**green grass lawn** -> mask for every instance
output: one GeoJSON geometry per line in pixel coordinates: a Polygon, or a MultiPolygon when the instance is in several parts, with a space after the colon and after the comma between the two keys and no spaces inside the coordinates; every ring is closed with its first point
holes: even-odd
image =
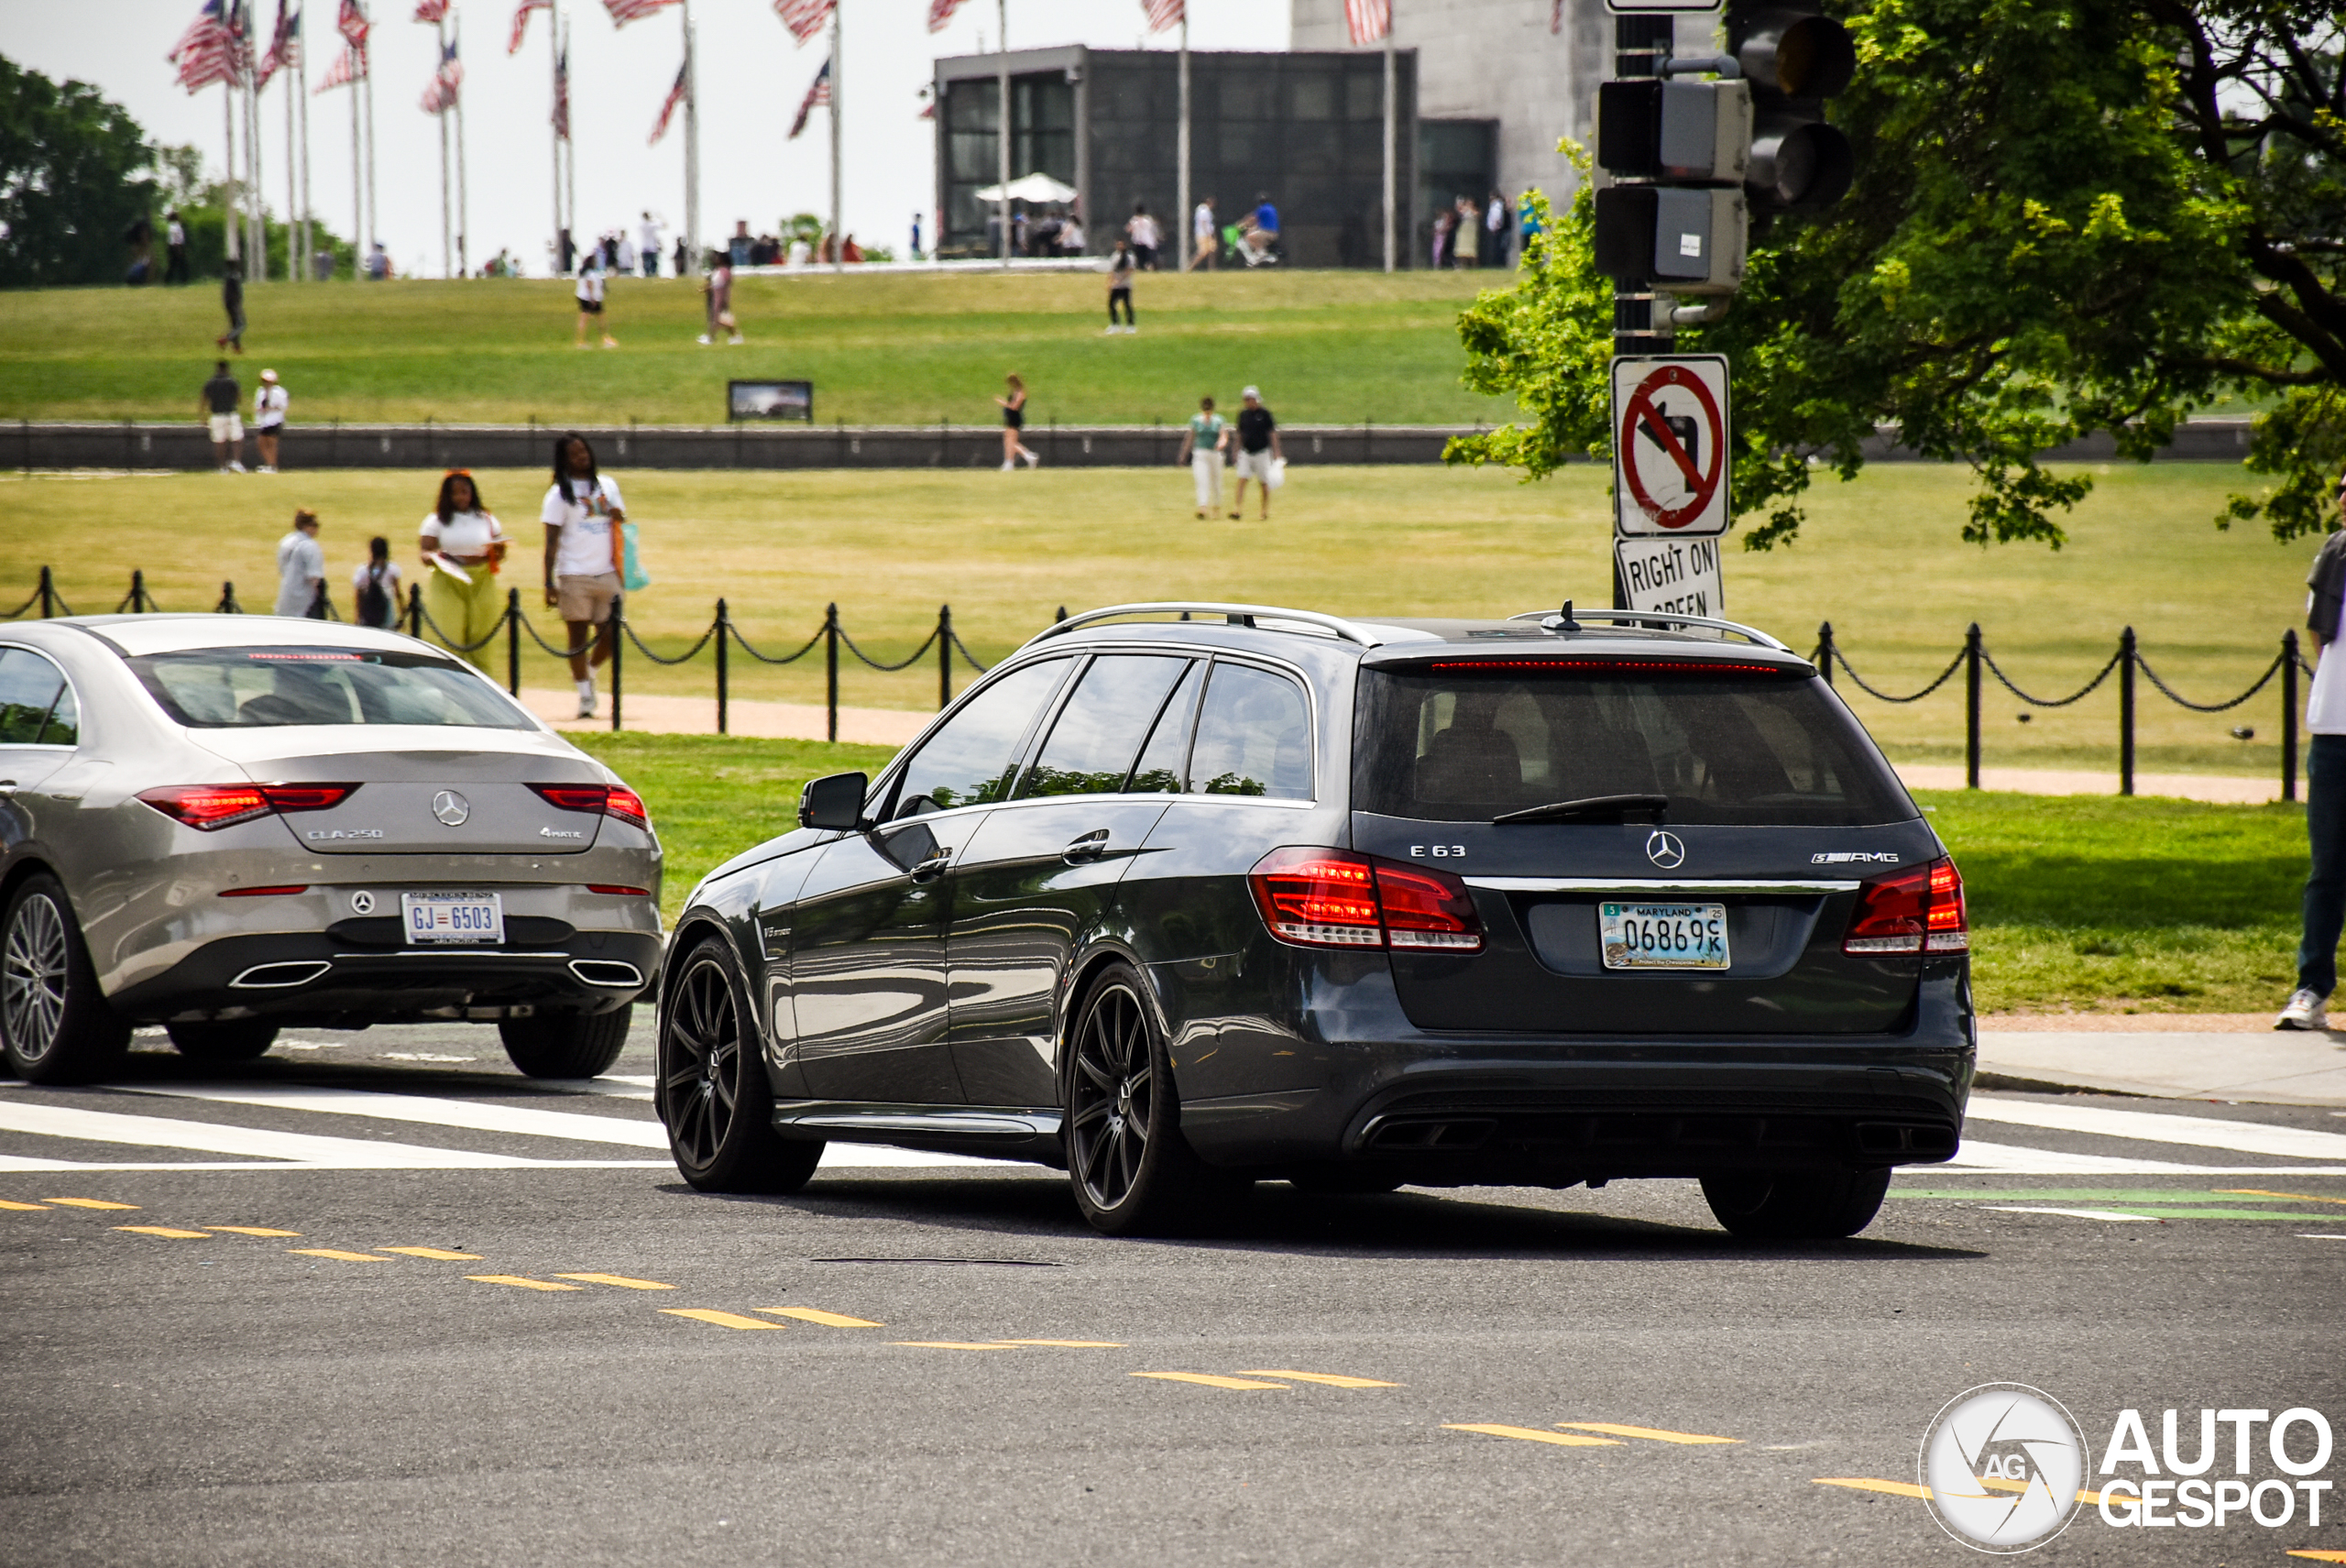
{"type": "MultiPolygon", "coordinates": [[[[1609,598],[1606,475],[1584,466],[1529,486],[1499,472],[1308,466],[1299,455],[1271,524],[1193,521],[1185,470],[621,472],[655,586],[630,599],[630,617],[657,650],[682,652],[725,595],[739,626],[761,646],[786,652],[815,630],[828,601],[874,656],[900,659],[923,639],[943,601],[977,656],[991,662],[1047,623],[1054,610],[1175,596],[1290,604],[1372,615],[1491,614],[1609,598]]],[[[2198,700],[2237,693],[2271,660],[2281,630],[2299,620],[2311,539],[2279,547],[2257,529],[2218,533],[2209,521],[2242,476],[2225,464],[2113,465],[2072,520],[2068,548],[1964,546],[1958,537],[1970,482],[1961,469],[1902,463],[1871,467],[1852,486],[1822,480],[1797,546],[1768,554],[1727,552],[1727,609],[1807,651],[1826,619],[1869,681],[1908,691],[1942,669],[1974,619],[2016,681],[2045,695],[2066,694],[2107,659],[2122,624],[2133,623],[2154,668],[2198,700]]],[[[410,562],[436,475],[297,469],[281,477],[0,477],[0,610],[20,600],[47,562],[74,610],[112,609],[137,566],[167,608],[208,608],[229,577],[253,606],[273,599],[273,548],[297,504],[319,510],[337,592],[378,531],[410,562]]],[[[2278,773],[2278,687],[2230,714],[2194,715],[2144,686],[2140,694],[2139,764],[2145,770],[2278,773]]],[[[2116,768],[2116,683],[2071,708],[2030,711],[1990,682],[1982,730],[1990,765],[2116,768]]],[[[1959,679],[1919,705],[1894,707],[1841,687],[1895,759],[1959,761],[1964,718],[1959,679]]],[[[482,491],[524,544],[507,578],[534,588],[542,472],[483,471],[482,491]]],[[[909,708],[934,706],[935,667],[876,675],[847,658],[842,688],[850,705],[909,708]]],[[[820,701],[819,659],[773,672],[735,658],[735,691],[742,696],[820,701]]],[[[708,693],[714,674],[707,654],[682,670],[630,665],[630,691],[708,693]]],[[[532,652],[524,680],[559,687],[555,663],[532,652]]]]}
{"type": "MultiPolygon", "coordinates": [[[[2306,868],[2302,808],[2202,806],[2176,802],[1932,792],[1919,795],[1965,874],[1972,917],[1977,994],[1982,1011],[2241,1012],[2278,1006],[2293,980],[2297,900],[2306,868]]],[[[884,749],[722,738],[623,735],[575,737],[645,795],[667,853],[663,914],[673,921],[697,879],[727,858],[793,827],[799,791],[810,777],[855,768],[875,773],[893,754],[884,749]]]]}
{"type": "MultiPolygon", "coordinates": [[[[704,306],[693,280],[614,280],[606,317],[621,348],[577,352],[571,283],[554,280],[255,285],[247,290],[247,386],[265,365],[284,376],[296,421],[721,424],[727,378],[811,378],[822,422],[999,424],[992,399],[1014,369],[1031,386],[1030,422],[1178,423],[1210,393],[1234,410],[1242,384],[1261,383],[1280,417],[1291,422],[1468,422],[1508,418],[1505,404],[1464,390],[1454,315],[1483,280],[1472,273],[1280,272],[1141,277],[1138,334],[1104,337],[1104,275],[859,275],[741,279],[734,292],[746,345],[699,347],[704,306]]],[[[216,288],[22,291],[0,293],[0,419],[177,420],[192,417],[223,321],[216,288]]]]}

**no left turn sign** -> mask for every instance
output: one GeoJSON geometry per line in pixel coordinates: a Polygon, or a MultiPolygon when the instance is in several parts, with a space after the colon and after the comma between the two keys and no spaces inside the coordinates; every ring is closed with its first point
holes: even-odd
{"type": "Polygon", "coordinates": [[[1727,526],[1728,367],[1725,356],[1620,356],[1612,360],[1612,399],[1617,532],[1617,537],[1705,537],[1723,534],[1727,526]]]}

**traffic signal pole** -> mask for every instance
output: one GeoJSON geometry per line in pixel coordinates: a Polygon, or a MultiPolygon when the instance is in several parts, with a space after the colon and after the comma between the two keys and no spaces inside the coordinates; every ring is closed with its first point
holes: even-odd
{"type": "MultiPolygon", "coordinates": [[[[1672,346],[1673,334],[1665,306],[1658,310],[1658,300],[1650,284],[1617,280],[1614,297],[1614,352],[1617,356],[1665,353],[1672,346]]],[[[1672,14],[1617,15],[1613,76],[1617,80],[1661,77],[1672,50],[1675,19],[1672,14]]],[[[1616,607],[1624,608],[1620,584],[1616,581],[1616,607]]]]}

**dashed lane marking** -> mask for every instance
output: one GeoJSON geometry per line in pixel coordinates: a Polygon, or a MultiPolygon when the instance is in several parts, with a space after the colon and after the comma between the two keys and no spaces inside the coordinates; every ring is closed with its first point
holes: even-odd
{"type": "Polygon", "coordinates": [[[434,1260],[452,1261],[481,1261],[480,1255],[447,1249],[426,1246],[387,1246],[377,1249],[383,1252],[434,1260]]]}
{"type": "Polygon", "coordinates": [[[1241,1376],[1288,1379],[1342,1388],[1393,1387],[1402,1386],[1390,1382],[1348,1376],[1275,1369],[1242,1369],[1241,1376]]]}
{"type": "Polygon", "coordinates": [[[183,1229],[154,1225],[120,1225],[113,1228],[118,1231],[135,1233],[173,1239],[210,1239],[210,1233],[205,1231],[183,1229]]]}
{"type": "Polygon", "coordinates": [[[1443,1423],[1443,1429],[1472,1432],[1562,1446],[1623,1446],[1615,1439],[1492,1423],[1443,1423]]]}
{"type": "MultiPolygon", "coordinates": [[[[972,1342],[918,1341],[915,1342],[892,1342],[894,1345],[915,1348],[933,1348],[966,1351],[994,1351],[1014,1350],[1020,1347],[1006,1342],[976,1343],[972,1342]]],[[[765,1326],[781,1327],[777,1323],[765,1326]]]]}
{"type": "Polygon", "coordinates": [[[534,1279],[527,1277],[506,1275],[466,1276],[470,1280],[543,1291],[577,1291],[584,1288],[578,1285],[534,1279]]]}
{"type": "Polygon", "coordinates": [[[1188,1383],[1233,1391],[1260,1390],[1291,1391],[1285,1384],[1207,1374],[1178,1372],[1134,1372],[1129,1375],[1136,1377],[1188,1383]]]}
{"type": "Polygon", "coordinates": [[[663,1313],[737,1330],[784,1330],[786,1325],[730,1312],[708,1309],[660,1309],[663,1313]]]}
{"type": "Polygon", "coordinates": [[[666,1290],[675,1288],[674,1285],[610,1274],[589,1272],[556,1274],[556,1278],[641,1290],[666,1290]]]}
{"type": "Polygon", "coordinates": [[[2220,1196],[2253,1196],[2302,1201],[2346,1205],[2346,1198],[2276,1191],[2262,1190],[2216,1190],[2220,1196]]]}
{"type": "Polygon", "coordinates": [[[2023,1206],[1982,1205],[1990,1212],[2043,1214],[2115,1223],[2155,1223],[2159,1217],[2154,1215],[2093,1209],[2023,1206]]]}
{"type": "Polygon", "coordinates": [[[45,1201],[52,1204],[84,1209],[108,1211],[137,1211],[140,1206],[107,1201],[76,1198],[50,1198],[45,1201]]]}
{"type": "Polygon", "coordinates": [[[389,1261],[389,1259],[374,1254],[328,1248],[287,1249],[289,1253],[299,1255],[306,1255],[343,1261],[358,1262],[389,1261]]]}
{"type": "Polygon", "coordinates": [[[1073,1348],[1126,1348],[1122,1342],[1101,1342],[1056,1339],[1015,1339],[1000,1342],[1005,1344],[1047,1347],[1073,1348]]]}
{"type": "Polygon", "coordinates": [[[1560,1428],[1593,1431],[1618,1437],[1635,1438],[1674,1444],[1692,1445],[1731,1444],[1742,1441],[1722,1436],[1691,1433],[1637,1426],[1605,1422],[1573,1421],[1555,1423],[1560,1428]]]}
{"type": "Polygon", "coordinates": [[[2297,1239],[2346,1240],[2346,1234],[2300,1234],[2297,1239]]]}
{"type": "Polygon", "coordinates": [[[272,1228],[232,1225],[214,1225],[207,1228],[212,1231],[263,1238],[298,1238],[302,1234],[296,1231],[272,1228]]]}
{"type": "Polygon", "coordinates": [[[0,1211],[17,1212],[46,1212],[48,1205],[38,1203],[28,1203],[4,1200],[0,1200],[0,1211]]]}
{"type": "Polygon", "coordinates": [[[791,1306],[755,1308],[759,1311],[825,1326],[842,1328],[872,1328],[885,1325],[878,1322],[807,1307],[791,1306]]]}
{"type": "Polygon", "coordinates": [[[2108,1221],[2231,1220],[2265,1222],[2306,1223],[2307,1213],[2220,1207],[2145,1209],[2139,1211],[2080,1209],[2029,1206],[1981,1205],[1991,1212],[2049,1213],[2108,1221]]]}

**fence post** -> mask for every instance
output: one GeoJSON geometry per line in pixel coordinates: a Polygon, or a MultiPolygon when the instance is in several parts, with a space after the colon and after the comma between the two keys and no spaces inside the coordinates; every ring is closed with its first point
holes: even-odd
{"type": "Polygon", "coordinates": [[[54,618],[56,598],[53,584],[52,569],[46,565],[39,569],[38,581],[38,596],[40,602],[42,619],[54,618]]]}
{"type": "Polygon", "coordinates": [[[1975,790],[1979,788],[1982,642],[1980,627],[1975,621],[1968,629],[1965,647],[1967,720],[1966,758],[1966,788],[1975,790]]]}
{"type": "Polygon", "coordinates": [[[423,616],[421,584],[411,584],[410,589],[410,596],[408,610],[409,634],[420,640],[422,635],[423,616]]]}
{"type": "Polygon", "coordinates": [[[2282,799],[2287,803],[2297,800],[2298,705],[2297,701],[2298,641],[2296,629],[2286,630],[2281,639],[2283,665],[2282,674],[2282,799]]]}
{"type": "Polygon", "coordinates": [[[507,619],[509,666],[509,692],[518,699],[521,684],[521,597],[518,588],[509,590],[507,619]]]}
{"type": "Polygon", "coordinates": [[[623,595],[616,595],[613,601],[608,632],[612,642],[609,660],[611,696],[611,729],[615,734],[621,729],[622,688],[622,660],[624,645],[623,595]]]}
{"type": "Polygon", "coordinates": [[[1055,617],[1055,624],[1066,621],[1068,618],[1068,612],[1065,605],[1059,605],[1055,617]]]}
{"type": "Polygon", "coordinates": [[[135,569],[132,575],[131,607],[133,613],[145,613],[147,606],[147,598],[143,579],[143,570],[135,569]]]}
{"type": "Polygon", "coordinates": [[[236,599],[233,581],[224,581],[220,599],[215,607],[214,613],[223,614],[242,614],[241,607],[236,599]]]}
{"type": "Polygon", "coordinates": [[[937,638],[939,661],[939,711],[949,706],[951,698],[950,660],[951,623],[949,605],[941,605],[937,634],[937,638]]]}
{"type": "Polygon", "coordinates": [[[827,671],[827,740],[835,742],[839,740],[839,629],[838,607],[835,602],[828,605],[824,629],[827,671]]]}
{"type": "Polygon", "coordinates": [[[1829,687],[1833,685],[1835,652],[1834,635],[1831,624],[1828,620],[1821,623],[1818,633],[1817,663],[1820,674],[1825,685],[1829,687]]]}
{"type": "Polygon", "coordinates": [[[715,642],[717,710],[717,732],[721,735],[729,733],[729,685],[728,643],[729,633],[729,623],[727,601],[721,597],[717,602],[714,633],[715,642]]]}
{"type": "Polygon", "coordinates": [[[2120,643],[2121,681],[2120,700],[2121,752],[2120,761],[2120,795],[2131,796],[2134,794],[2135,751],[2135,677],[2137,640],[2134,630],[2129,626],[2122,630],[2120,643]]]}

